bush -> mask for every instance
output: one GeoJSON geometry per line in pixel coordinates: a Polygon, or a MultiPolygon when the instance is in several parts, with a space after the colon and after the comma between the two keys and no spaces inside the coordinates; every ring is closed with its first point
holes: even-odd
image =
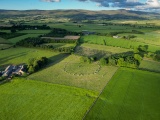
{"type": "Polygon", "coordinates": [[[105,58],[101,58],[100,60],[100,64],[103,66],[104,66],[108,63],[107,62],[105,58]]]}

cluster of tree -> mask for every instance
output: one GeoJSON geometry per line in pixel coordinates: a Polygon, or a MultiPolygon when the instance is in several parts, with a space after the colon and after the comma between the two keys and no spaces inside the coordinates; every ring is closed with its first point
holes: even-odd
{"type": "Polygon", "coordinates": [[[27,38],[25,39],[20,41],[15,44],[17,45],[27,47],[35,47],[43,49],[51,50],[61,52],[71,53],[74,52],[74,47],[67,47],[57,48],[52,45],[46,45],[43,43],[52,43],[50,42],[55,43],[64,43],[62,42],[69,43],[73,43],[74,41],[76,47],[76,44],[78,44],[78,42],[71,40],[49,40],[38,38],[27,38]]]}
{"type": "Polygon", "coordinates": [[[50,29],[50,27],[46,25],[33,25],[35,26],[27,25],[23,25],[19,24],[21,25],[14,25],[13,24],[12,29],[20,30],[24,30],[28,29],[33,30],[37,29],[40,30],[46,30],[50,29]]]}
{"type": "Polygon", "coordinates": [[[160,50],[158,50],[154,53],[150,53],[150,52],[146,54],[145,53],[145,57],[151,58],[156,61],[160,61],[160,50]]]}
{"type": "Polygon", "coordinates": [[[129,40],[132,38],[135,38],[137,36],[133,35],[127,35],[129,36],[124,36],[121,38],[129,40]]]}
{"type": "Polygon", "coordinates": [[[33,58],[29,59],[28,63],[27,67],[28,65],[28,71],[29,73],[33,73],[39,70],[45,66],[45,64],[46,66],[48,62],[48,58],[44,57],[39,57],[41,58],[33,58]]]}
{"type": "Polygon", "coordinates": [[[42,39],[47,43],[77,43],[77,40],[69,39],[63,39],[59,40],[53,39],[42,39]]]}
{"type": "Polygon", "coordinates": [[[12,24],[14,25],[10,27],[0,27],[0,29],[5,30],[47,30],[52,29],[48,26],[46,25],[32,25],[34,26],[28,25],[16,24],[12,24]]]}
{"type": "Polygon", "coordinates": [[[89,63],[89,64],[95,61],[96,61],[97,58],[96,57],[92,57],[82,56],[80,59],[81,62],[85,63],[89,63]]]}
{"type": "Polygon", "coordinates": [[[1,37],[5,39],[9,39],[20,36],[25,35],[25,33],[12,33],[0,32],[0,37],[1,37]]]}
{"type": "Polygon", "coordinates": [[[129,54],[131,55],[123,54],[116,54],[118,55],[113,55],[107,58],[101,58],[100,60],[100,64],[103,65],[107,65],[105,64],[116,66],[128,67],[133,68],[138,68],[138,66],[139,66],[142,59],[142,57],[138,54],[129,54]]]}
{"type": "Polygon", "coordinates": [[[41,44],[43,45],[36,45],[36,47],[48,50],[54,50],[52,51],[59,52],[70,53],[74,52],[74,47],[59,47],[57,48],[56,46],[56,48],[52,45],[45,45],[41,44]]]}
{"type": "Polygon", "coordinates": [[[36,47],[38,45],[45,43],[44,39],[38,38],[39,37],[35,38],[29,38],[31,37],[27,38],[16,43],[16,45],[27,47],[36,47]]]}
{"type": "Polygon", "coordinates": [[[58,28],[54,28],[51,32],[40,37],[63,37],[67,35],[79,35],[82,33],[78,32],[74,32],[68,31],[64,29],[58,28]]]}

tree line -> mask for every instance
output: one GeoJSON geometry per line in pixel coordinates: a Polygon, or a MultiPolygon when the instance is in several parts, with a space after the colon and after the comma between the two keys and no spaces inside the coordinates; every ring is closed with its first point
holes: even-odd
{"type": "Polygon", "coordinates": [[[30,47],[35,47],[37,48],[51,50],[61,52],[71,53],[74,52],[74,47],[63,47],[59,48],[55,47],[52,45],[46,45],[43,43],[74,43],[75,45],[75,47],[78,43],[78,41],[74,40],[59,40],[43,39],[38,37],[36,38],[27,38],[20,41],[15,44],[19,46],[30,47]]]}

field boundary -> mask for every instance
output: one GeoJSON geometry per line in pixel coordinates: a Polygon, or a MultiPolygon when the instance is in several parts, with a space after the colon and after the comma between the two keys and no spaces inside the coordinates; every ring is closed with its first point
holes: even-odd
{"type": "Polygon", "coordinates": [[[118,68],[115,73],[114,73],[110,79],[106,84],[103,89],[102,89],[97,97],[90,107],[84,115],[82,119],[83,120],[85,120],[86,117],[96,103],[97,101],[100,97],[100,96],[108,84],[109,82],[117,72],[119,70],[119,66],[118,68]]]}

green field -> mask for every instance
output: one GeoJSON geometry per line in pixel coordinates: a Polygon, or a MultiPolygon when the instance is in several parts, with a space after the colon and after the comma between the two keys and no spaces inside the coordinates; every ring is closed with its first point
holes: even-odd
{"type": "Polygon", "coordinates": [[[156,45],[152,45],[143,43],[144,42],[139,42],[132,40],[126,40],[118,38],[118,39],[110,37],[103,36],[91,35],[87,35],[89,36],[85,36],[81,37],[80,42],[84,43],[82,42],[94,44],[105,45],[106,42],[106,45],[111,46],[120,47],[129,49],[131,48],[138,47],[140,45],[148,45],[148,51],[154,52],[158,50],[159,50],[160,47],[156,45]],[[105,40],[105,44],[104,42],[105,40]]]}
{"type": "MultiPolygon", "coordinates": [[[[130,32],[134,29],[135,30],[139,30],[145,32],[149,32],[155,30],[154,28],[145,28],[141,29],[137,27],[128,26],[116,25],[109,25],[105,26],[101,25],[98,21],[95,21],[95,23],[73,23],[69,22],[63,23],[58,23],[54,24],[56,23],[52,24],[54,23],[49,24],[51,23],[47,24],[52,28],[62,28],[70,31],[81,32],[82,30],[86,30],[94,32],[102,33],[117,32],[123,31],[130,32]],[[78,26],[81,25],[81,27],[78,26]]],[[[113,21],[111,22],[110,21],[108,22],[107,20],[106,23],[112,23],[112,22],[115,23],[113,21]]],[[[106,21],[100,21],[102,22],[100,23],[104,22],[106,21]]]]}
{"type": "Polygon", "coordinates": [[[82,46],[80,47],[83,47],[91,49],[103,50],[109,52],[111,52],[113,54],[118,53],[122,53],[130,51],[134,51],[132,49],[128,49],[117,47],[108,46],[102,45],[92,44],[84,43],[80,45],[82,46]]]}
{"type": "Polygon", "coordinates": [[[25,34],[27,35],[23,35],[18,37],[12,38],[7,41],[10,41],[11,43],[15,43],[29,37],[37,37],[42,34],[25,34]]]}
{"type": "Polygon", "coordinates": [[[46,56],[47,57],[51,60],[54,61],[59,60],[67,56],[65,54],[57,53],[45,50],[41,50],[32,48],[28,48],[18,47],[16,48],[12,48],[0,51],[0,66],[5,65],[12,64],[16,64],[27,63],[29,59],[34,57],[34,58],[46,56]]]}
{"type": "Polygon", "coordinates": [[[61,85],[49,84],[49,83],[33,81],[22,79],[14,79],[14,80],[8,83],[1,85],[0,86],[0,102],[1,106],[0,111],[0,119],[3,120],[78,120],[82,119],[86,111],[87,111],[97,95],[97,93],[91,91],[73,87],[69,87],[61,85]]]}
{"type": "Polygon", "coordinates": [[[96,119],[103,120],[159,120],[160,118],[160,113],[159,115],[160,107],[160,98],[159,94],[160,88],[159,86],[160,82],[160,74],[144,71],[140,71],[132,69],[122,68],[120,68],[113,77],[103,91],[99,98],[86,116],[85,120],[98,120],[96,119]]]}
{"type": "Polygon", "coordinates": [[[150,32],[146,32],[145,34],[130,34],[132,33],[128,34],[130,33],[120,34],[117,36],[124,36],[133,35],[137,37],[134,38],[130,40],[140,42],[147,44],[155,45],[160,47],[160,35],[158,31],[154,31],[150,32]]]}
{"type": "Polygon", "coordinates": [[[142,60],[140,65],[139,68],[146,70],[155,71],[156,72],[160,72],[160,62],[155,61],[151,60],[142,60]]]}
{"type": "Polygon", "coordinates": [[[0,44],[9,44],[10,42],[6,40],[5,39],[0,37],[0,44]]]}
{"type": "Polygon", "coordinates": [[[75,44],[71,44],[61,43],[46,43],[42,45],[51,45],[55,48],[59,48],[68,47],[75,47],[75,44]]]}
{"type": "Polygon", "coordinates": [[[96,62],[96,63],[89,64],[85,63],[80,63],[80,57],[78,56],[72,55],[66,58],[62,61],[43,70],[28,76],[28,79],[48,82],[65,85],[78,87],[92,90],[97,91],[99,91],[98,92],[102,90],[106,84],[114,74],[116,72],[117,68],[117,67],[110,66],[106,66],[102,67],[96,62]]]}
{"type": "Polygon", "coordinates": [[[3,49],[5,49],[11,47],[11,45],[9,44],[0,44],[0,50],[3,49]]]}

